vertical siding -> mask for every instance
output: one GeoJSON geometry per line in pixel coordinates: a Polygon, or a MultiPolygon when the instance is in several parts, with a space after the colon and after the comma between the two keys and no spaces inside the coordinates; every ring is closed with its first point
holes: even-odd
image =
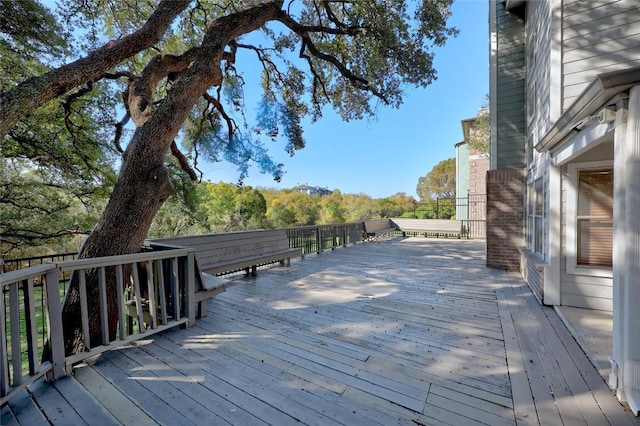
{"type": "Polygon", "coordinates": [[[492,111],[497,115],[496,132],[496,169],[523,169],[525,165],[525,114],[524,81],[525,77],[524,48],[524,20],[514,14],[506,12],[503,0],[496,0],[497,49],[496,65],[497,71],[496,104],[492,111]]]}
{"type": "Polygon", "coordinates": [[[636,0],[592,0],[588,1],[566,0],[563,6],[563,85],[564,89],[563,110],[569,107],[575,99],[598,74],[636,66],[640,60],[640,2],[636,0]]]}

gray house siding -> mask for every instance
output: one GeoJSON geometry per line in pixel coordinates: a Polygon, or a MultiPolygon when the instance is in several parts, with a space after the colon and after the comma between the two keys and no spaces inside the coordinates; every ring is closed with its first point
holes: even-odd
{"type": "MultiPolygon", "coordinates": [[[[640,61],[640,3],[636,0],[605,0],[573,1],[563,1],[562,40],[562,72],[563,90],[562,109],[565,111],[598,74],[637,66],[640,61]]],[[[561,304],[610,311],[612,311],[612,278],[572,274],[567,272],[566,264],[567,258],[563,255],[560,280],[561,304]]],[[[598,149],[580,156],[575,162],[613,159],[612,153],[607,154],[598,149]]],[[[563,238],[568,233],[565,216],[563,223],[563,238]]],[[[563,214],[566,206],[566,191],[563,191],[563,214]]],[[[563,239],[562,252],[567,253],[566,238],[563,239]]]]}
{"type": "MultiPolygon", "coordinates": [[[[526,99],[527,125],[526,136],[528,145],[533,146],[544,134],[550,126],[550,59],[551,37],[550,33],[551,15],[550,2],[528,2],[526,13],[526,99]]],[[[529,157],[529,161],[534,159],[529,157]]]]}
{"type": "Polygon", "coordinates": [[[523,169],[525,165],[525,123],[524,94],[525,88],[524,23],[523,19],[505,10],[504,1],[496,0],[497,42],[496,62],[497,68],[496,108],[497,120],[494,137],[497,144],[497,153],[495,164],[497,169],[523,169]]]}
{"type": "Polygon", "coordinates": [[[640,61],[640,5],[637,0],[602,0],[576,1],[563,2],[563,83],[564,87],[563,110],[567,108],[584,89],[598,74],[636,66],[640,61]]]}

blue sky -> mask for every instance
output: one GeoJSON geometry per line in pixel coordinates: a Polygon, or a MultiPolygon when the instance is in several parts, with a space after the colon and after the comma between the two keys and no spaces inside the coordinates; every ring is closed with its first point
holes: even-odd
{"type": "MultiPolygon", "coordinates": [[[[457,37],[449,39],[445,46],[436,50],[434,63],[439,78],[425,89],[409,89],[405,95],[404,104],[398,109],[381,107],[376,118],[343,123],[336,113],[328,110],[317,123],[305,123],[304,132],[307,146],[290,158],[284,151],[283,144],[268,144],[269,152],[277,161],[285,164],[285,173],[280,183],[252,168],[243,183],[256,187],[287,188],[302,184],[338,189],[343,193],[366,194],[374,198],[382,198],[401,192],[417,197],[415,190],[420,177],[426,175],[438,162],[455,156],[454,144],[462,140],[461,120],[475,116],[489,89],[488,0],[455,0],[449,23],[461,30],[457,37]]],[[[239,174],[234,166],[223,163],[203,165],[199,168],[205,172],[203,179],[213,182],[237,182],[239,174]]],[[[248,106],[248,116],[253,112],[248,106]]]]}

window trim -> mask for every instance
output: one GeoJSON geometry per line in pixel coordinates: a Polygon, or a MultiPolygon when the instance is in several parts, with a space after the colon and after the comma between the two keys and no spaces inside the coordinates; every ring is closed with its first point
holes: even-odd
{"type": "Polygon", "coordinates": [[[572,163],[567,165],[567,176],[568,180],[566,202],[566,273],[576,275],[582,275],[611,278],[613,275],[613,268],[601,266],[585,266],[577,264],[577,227],[578,189],[578,172],[582,170],[609,168],[613,169],[614,165],[612,160],[578,163],[572,163]]]}
{"type": "Polygon", "coordinates": [[[545,189],[546,183],[544,177],[538,177],[530,182],[527,186],[527,224],[526,228],[527,234],[527,245],[531,253],[543,260],[546,258],[545,249],[545,231],[547,226],[546,221],[546,208],[545,189]],[[539,235],[536,234],[536,222],[538,219],[541,223],[539,235]],[[540,186],[540,192],[536,191],[536,187],[539,182],[540,186]],[[538,207],[538,199],[541,205],[538,207]],[[539,246],[540,251],[535,250],[539,246]],[[540,206],[540,211],[537,210],[540,206]]]}

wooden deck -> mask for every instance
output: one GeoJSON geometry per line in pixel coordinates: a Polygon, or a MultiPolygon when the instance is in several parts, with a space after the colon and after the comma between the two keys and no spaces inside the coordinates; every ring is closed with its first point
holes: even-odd
{"type": "Polygon", "coordinates": [[[130,347],[104,354],[75,369],[75,375],[50,384],[38,383],[2,410],[1,425],[80,424],[252,425],[256,424],[431,425],[640,425],[616,400],[552,308],[541,307],[518,275],[484,268],[484,243],[479,241],[414,238],[393,238],[340,249],[293,262],[290,267],[272,267],[253,277],[237,277],[224,293],[209,301],[208,315],[191,328],[168,331],[130,347]]]}

